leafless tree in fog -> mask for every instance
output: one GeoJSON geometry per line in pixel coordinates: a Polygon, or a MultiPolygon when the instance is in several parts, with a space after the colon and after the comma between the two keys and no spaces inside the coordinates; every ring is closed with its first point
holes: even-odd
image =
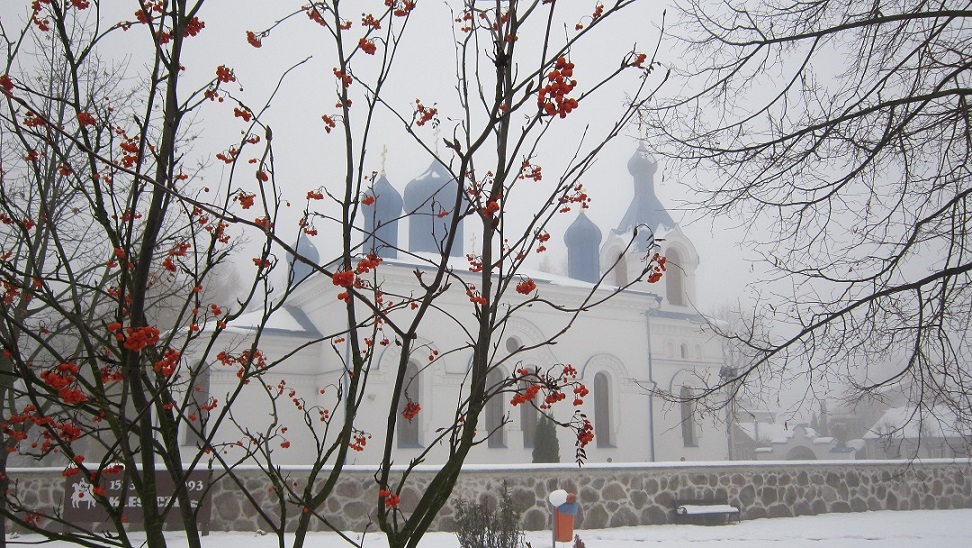
{"type": "Polygon", "coordinates": [[[735,333],[755,351],[755,358],[715,389],[762,375],[765,369],[808,376],[812,393],[834,380],[850,383],[852,396],[879,395],[900,389],[922,414],[944,405],[966,425],[972,418],[969,357],[970,277],[970,149],[972,141],[969,100],[972,59],[972,2],[908,0],[859,2],[849,0],[777,1],[768,2],[687,0],[679,5],[679,20],[671,26],[686,51],[674,70],[683,77],[685,93],[643,110],[651,136],[689,169],[712,169],[716,183],[701,182],[698,206],[711,213],[755,220],[747,233],[787,290],[781,296],[762,292],[755,315],[765,317],[779,338],[760,340],[735,333]]]}

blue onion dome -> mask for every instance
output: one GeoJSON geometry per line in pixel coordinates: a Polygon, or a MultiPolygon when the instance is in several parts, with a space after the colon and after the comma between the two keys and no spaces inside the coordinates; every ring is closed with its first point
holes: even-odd
{"type": "Polygon", "coordinates": [[[568,252],[568,276],[575,279],[595,283],[600,279],[600,265],[599,248],[602,237],[600,229],[581,211],[579,215],[564,233],[564,239],[568,252]]]}
{"type": "Polygon", "coordinates": [[[398,246],[398,222],[402,216],[403,200],[401,196],[383,174],[365,194],[365,197],[371,197],[375,200],[369,205],[363,204],[359,211],[364,219],[365,249],[369,253],[374,253],[383,258],[396,258],[398,246]]]}
{"type": "Polygon", "coordinates": [[[648,175],[652,175],[657,171],[658,163],[645,147],[643,143],[640,143],[638,148],[633,154],[627,164],[628,171],[631,175],[636,176],[641,174],[648,175]]]}
{"type": "Polygon", "coordinates": [[[564,237],[564,242],[568,247],[580,245],[595,246],[599,246],[602,239],[602,234],[599,228],[581,211],[577,218],[571,224],[565,232],[564,237]]]}
{"type": "Polygon", "coordinates": [[[429,203],[431,198],[440,203],[445,207],[450,207],[453,202],[456,182],[449,172],[438,160],[434,160],[428,169],[408,184],[405,189],[404,200],[405,205],[409,211],[431,207],[429,203]]]}
{"type": "Polygon", "coordinates": [[[384,175],[381,175],[371,188],[364,195],[371,196],[376,199],[374,206],[377,213],[376,217],[380,219],[389,221],[397,219],[401,216],[404,201],[399,192],[395,189],[384,175]]]}
{"type": "Polygon", "coordinates": [[[673,228],[675,224],[669,213],[656,196],[654,186],[654,174],[658,168],[658,163],[645,148],[642,142],[628,162],[628,168],[633,180],[633,196],[625,214],[615,230],[619,234],[628,233],[638,229],[638,237],[635,243],[635,250],[641,252],[650,248],[654,234],[660,231],[673,228]]]}
{"type": "MultiPolygon", "coordinates": [[[[409,218],[409,249],[413,252],[423,252],[439,254],[448,236],[448,231],[451,220],[451,215],[439,217],[442,212],[452,213],[455,197],[458,190],[458,183],[448,170],[437,160],[433,160],[428,169],[406,186],[404,194],[405,213],[409,218]]],[[[459,257],[463,255],[463,242],[462,225],[460,222],[451,255],[459,257]]]]}

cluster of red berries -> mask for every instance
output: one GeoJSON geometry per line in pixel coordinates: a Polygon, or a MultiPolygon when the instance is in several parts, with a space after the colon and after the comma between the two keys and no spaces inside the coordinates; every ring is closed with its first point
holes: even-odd
{"type": "Polygon", "coordinates": [[[577,100],[567,96],[576,86],[577,82],[572,79],[574,64],[570,62],[564,57],[559,57],[556,62],[554,69],[547,76],[548,83],[539,89],[538,98],[538,106],[548,115],[558,115],[563,118],[579,105],[577,100]]]}

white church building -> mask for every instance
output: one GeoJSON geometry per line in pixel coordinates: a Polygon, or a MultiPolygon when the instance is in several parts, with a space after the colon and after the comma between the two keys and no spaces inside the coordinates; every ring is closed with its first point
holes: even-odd
{"type": "MultiPolygon", "coordinates": [[[[651,387],[678,395],[689,395],[724,366],[721,346],[694,307],[696,275],[699,259],[693,246],[654,195],[654,177],[658,163],[640,146],[628,162],[635,195],[617,227],[603,231],[581,212],[563,235],[568,252],[568,276],[530,272],[540,295],[554,302],[577,305],[610,265],[620,265],[606,275],[607,286],[597,290],[607,296],[642,271],[647,245],[643,240],[624,253],[635,226],[655,227],[669,268],[660,282],[653,284],[641,282],[578,317],[571,329],[553,343],[523,353],[497,374],[511,375],[510,368],[544,369],[555,364],[572,364],[590,391],[582,408],[594,426],[595,440],[586,448],[589,463],[721,460],[728,458],[727,425],[696,414],[694,404],[671,404],[652,394],[651,387]]],[[[271,360],[292,354],[272,371],[266,382],[281,378],[309,405],[333,405],[333,390],[343,382],[342,347],[321,337],[343,329],[345,303],[335,297],[340,290],[331,279],[298,263],[291,266],[298,279],[306,277],[262,332],[259,347],[271,360]]],[[[409,397],[423,406],[415,421],[399,420],[394,462],[405,463],[428,447],[432,449],[426,462],[436,464],[448,447],[431,447],[437,429],[451,424],[462,384],[468,381],[469,354],[449,352],[463,336],[458,325],[444,313],[469,314],[469,297],[456,285],[437,301],[444,314],[428,316],[416,343],[431,354],[442,350],[431,367],[414,364],[418,374],[409,388],[409,397]]],[[[440,189],[447,173],[435,164],[405,187],[401,195],[383,175],[371,191],[378,197],[376,215],[364,232],[413,252],[434,251],[434,236],[440,229],[435,216],[401,217],[440,189]]],[[[531,463],[538,412],[530,405],[511,406],[509,397],[491,399],[480,422],[489,430],[505,425],[471,451],[467,463],[531,463]]],[[[375,346],[376,357],[358,417],[361,430],[377,434],[361,452],[353,453],[350,463],[371,464],[380,461],[386,404],[395,380],[398,346],[375,346]]],[[[496,340],[499,354],[542,343],[562,329],[568,317],[547,308],[535,306],[519,310],[496,340]]],[[[276,409],[280,422],[294,424],[284,437],[292,441],[286,451],[273,452],[279,464],[307,463],[314,455],[296,410],[284,400],[276,409]]],[[[415,286],[417,261],[398,257],[390,248],[375,248],[387,252],[378,271],[386,294],[407,293],[415,286]]],[[[234,411],[235,419],[258,430],[270,422],[266,394],[254,389],[234,411]]],[[[208,375],[208,393],[225,402],[222,395],[238,386],[235,369],[212,367],[208,375]]],[[[248,343],[256,313],[240,316],[222,335],[239,348],[248,343]]],[[[575,438],[569,431],[559,432],[561,462],[573,462],[575,438]]],[[[566,419],[573,410],[568,403],[554,406],[556,418],[566,419]]],[[[307,257],[317,253],[306,240],[298,249],[307,257]]],[[[469,267],[462,256],[456,258],[457,273],[469,267]]],[[[234,439],[237,434],[227,433],[219,438],[234,439]]],[[[511,300],[523,297],[511,291],[511,300]]]]}

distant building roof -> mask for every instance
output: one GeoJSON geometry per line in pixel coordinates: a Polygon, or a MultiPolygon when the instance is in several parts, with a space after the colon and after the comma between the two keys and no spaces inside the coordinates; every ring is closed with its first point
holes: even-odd
{"type": "Polygon", "coordinates": [[[972,435],[972,425],[965,423],[958,419],[952,410],[944,406],[935,406],[930,410],[911,407],[898,407],[887,410],[882,416],[864,435],[864,439],[877,439],[890,435],[896,438],[908,438],[915,439],[923,437],[943,438],[950,437],[968,436],[972,435]]]}
{"type": "Polygon", "coordinates": [[[739,422],[737,425],[743,433],[755,441],[786,440],[793,436],[793,431],[783,423],[761,422],[739,422]]]}

